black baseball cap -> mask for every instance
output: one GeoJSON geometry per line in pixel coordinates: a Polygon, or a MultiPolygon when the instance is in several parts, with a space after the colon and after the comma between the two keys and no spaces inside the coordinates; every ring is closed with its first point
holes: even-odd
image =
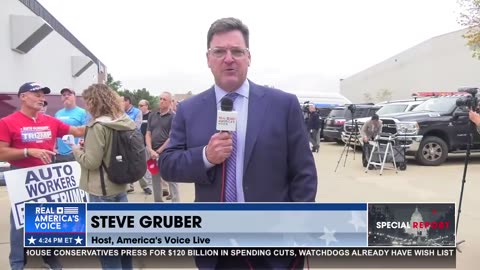
{"type": "Polygon", "coordinates": [[[49,94],[51,92],[50,88],[41,86],[40,84],[33,82],[28,82],[24,84],[19,88],[18,95],[19,95],[23,93],[30,92],[34,92],[41,91],[45,94],[49,94]]]}

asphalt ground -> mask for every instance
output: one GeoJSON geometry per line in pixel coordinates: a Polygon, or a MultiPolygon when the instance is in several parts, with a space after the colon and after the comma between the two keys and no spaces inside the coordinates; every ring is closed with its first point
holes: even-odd
{"type": "MultiPolygon", "coordinates": [[[[349,151],[344,167],[344,158],[339,159],[344,147],[333,143],[322,143],[319,153],[314,153],[318,175],[318,183],[317,202],[459,202],[464,164],[464,155],[451,155],[445,164],[437,167],[427,167],[418,165],[412,160],[408,161],[407,170],[396,173],[392,170],[387,170],[380,176],[377,170],[364,173],[364,169],[361,164],[361,152],[349,151]],[[337,172],[333,171],[339,162],[337,172]]],[[[480,235],[478,228],[480,224],[480,211],[476,211],[480,205],[480,182],[476,179],[480,178],[480,158],[479,154],[474,154],[470,159],[465,187],[457,240],[467,240],[461,247],[462,253],[457,252],[457,269],[468,270],[479,269],[478,262],[478,254],[480,254],[480,235]]],[[[9,249],[9,198],[5,187],[0,187],[0,208],[3,217],[0,221],[0,269],[9,269],[8,259],[9,249]]],[[[146,260],[136,258],[134,262],[136,269],[167,269],[161,263],[168,259],[146,260]]],[[[75,267],[67,269],[100,269],[98,258],[78,258],[75,262],[75,267]]],[[[180,184],[181,202],[190,202],[194,201],[194,188],[192,184],[180,184]]],[[[137,183],[135,192],[129,195],[129,200],[137,202],[152,202],[154,197],[145,195],[137,183]]],[[[42,264],[40,259],[33,259],[28,262],[26,269],[40,269],[42,264]]],[[[195,269],[193,260],[189,258],[181,262],[177,267],[188,269],[195,269]]],[[[392,265],[389,269],[396,269],[400,265],[392,265]]]]}

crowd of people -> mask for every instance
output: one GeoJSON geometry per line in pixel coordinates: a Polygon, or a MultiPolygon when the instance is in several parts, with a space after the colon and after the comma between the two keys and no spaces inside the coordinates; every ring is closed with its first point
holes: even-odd
{"type": "MultiPolygon", "coordinates": [[[[314,134],[315,144],[309,149],[309,138],[297,97],[281,90],[261,86],[246,78],[251,61],[249,45],[249,28],[237,18],[224,18],[213,22],[207,34],[207,63],[212,72],[215,83],[211,88],[178,104],[172,101],[172,95],[167,92],[161,93],[157,111],[150,111],[148,100],[140,100],[136,109],[129,97],[121,97],[105,84],[93,84],[82,92],[85,108],[80,108],[75,104],[76,92],[70,88],[61,89],[61,99],[66,107],[51,117],[41,112],[45,107],[45,95],[50,94],[50,89],[35,83],[27,83],[21,86],[18,93],[21,103],[20,110],[0,120],[0,159],[11,163],[13,168],[24,168],[75,160],[81,165],[80,188],[87,192],[91,202],[128,202],[128,192],[133,192],[134,188],[127,184],[115,184],[102,171],[102,163],[109,165],[113,130],[138,129],[144,134],[147,159],[158,159],[159,175],[146,173],[139,183],[146,194],[153,194],[155,203],[164,201],[164,190],[169,189],[171,202],[180,202],[177,182],[195,183],[195,202],[314,202],[317,192],[317,174],[312,151],[318,151],[318,134],[314,134]],[[216,130],[216,115],[224,99],[230,99],[238,116],[236,132],[224,132],[216,130]],[[73,134],[76,138],[75,143],[66,146],[60,138],[67,134],[73,134]],[[28,132],[38,133],[30,140],[31,136],[22,136],[28,132]],[[168,182],[163,187],[162,180],[168,182]]],[[[267,257],[196,257],[196,265],[202,269],[303,269],[304,258],[299,256],[267,257]]],[[[12,269],[23,269],[26,262],[23,250],[23,231],[16,229],[12,220],[10,263],[12,269]]],[[[132,257],[100,257],[102,269],[132,269],[132,257]]],[[[49,257],[44,260],[53,269],[60,269],[61,265],[57,258],[49,257]]]]}
{"type": "MultiPolygon", "coordinates": [[[[112,129],[138,129],[145,136],[149,130],[158,130],[153,135],[149,135],[145,141],[149,154],[147,158],[157,159],[163,149],[168,138],[171,121],[159,127],[148,125],[158,113],[173,115],[175,108],[171,94],[167,92],[162,93],[158,106],[158,111],[151,112],[148,101],[142,99],[138,104],[140,109],[133,107],[131,97],[121,97],[106,85],[102,84],[94,84],[83,91],[82,96],[85,103],[85,109],[77,105],[77,94],[73,89],[65,88],[60,90],[60,98],[64,107],[52,115],[48,115],[46,97],[51,91],[49,87],[44,87],[37,83],[29,82],[22,85],[18,90],[18,94],[21,104],[18,111],[0,120],[0,160],[8,161],[13,169],[32,167],[53,163],[76,161],[80,164],[82,169],[80,183],[80,188],[88,192],[90,202],[123,202],[128,201],[127,194],[134,191],[133,185],[123,186],[104,180],[105,187],[102,191],[100,169],[102,162],[109,164],[111,145],[112,129]],[[67,134],[74,134],[74,144],[68,145],[61,138],[67,134]],[[157,148],[149,149],[152,141],[157,148]],[[99,121],[103,125],[94,125],[99,121]],[[89,132],[85,135],[87,128],[89,132]],[[152,155],[155,150],[157,154],[152,155]]],[[[159,175],[155,175],[152,184],[152,176],[147,169],[145,176],[139,182],[145,194],[161,194],[155,196],[154,202],[163,202],[163,197],[177,203],[180,199],[177,183],[163,184],[159,175]]],[[[11,230],[10,234],[11,242],[10,264],[12,269],[23,269],[26,262],[23,252],[23,230],[17,230],[11,215],[11,230]]],[[[62,265],[56,256],[43,257],[45,264],[52,269],[61,269],[62,265]]],[[[102,258],[102,266],[106,269],[115,268],[118,263],[115,258],[102,258]]],[[[127,269],[128,262],[121,261],[127,269]]]]}
{"type": "MultiPolygon", "coordinates": [[[[77,105],[77,97],[74,90],[69,88],[60,89],[61,99],[64,108],[58,111],[52,116],[71,126],[86,126],[91,116],[89,112],[77,105]]],[[[140,130],[143,136],[147,135],[148,120],[152,111],[148,100],[143,99],[139,101],[136,108],[132,103],[132,98],[129,96],[119,96],[121,108],[131,120],[135,123],[136,129],[140,130]]],[[[75,160],[71,146],[67,145],[61,138],[57,138],[54,150],[57,154],[51,158],[56,162],[66,162],[75,160]]],[[[176,183],[167,183],[162,180],[162,185],[156,190],[163,195],[155,197],[155,201],[161,202],[163,197],[174,202],[179,202],[178,189],[176,183]]],[[[176,109],[176,102],[171,93],[164,91],[159,99],[159,102],[154,110],[156,112],[163,111],[166,113],[173,115],[176,109]]],[[[139,180],[140,186],[146,195],[152,195],[152,176],[148,170],[145,177],[139,180]]],[[[160,140],[159,144],[163,145],[166,142],[165,133],[163,137],[154,136],[149,138],[155,141],[160,140]]],[[[44,105],[40,112],[48,115],[47,110],[48,102],[44,100],[44,105]]],[[[135,191],[133,184],[130,184],[126,193],[131,193],[135,191]]],[[[168,131],[166,135],[168,138],[169,126],[163,126],[162,130],[168,131]]],[[[81,138],[75,136],[75,143],[78,144],[81,138]]],[[[159,158],[157,155],[152,158],[159,158]]],[[[152,157],[149,155],[147,158],[152,157]]]]}

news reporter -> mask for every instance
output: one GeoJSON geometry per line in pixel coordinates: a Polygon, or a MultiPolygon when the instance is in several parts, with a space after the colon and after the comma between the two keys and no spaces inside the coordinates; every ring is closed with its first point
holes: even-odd
{"type": "MultiPolygon", "coordinates": [[[[301,109],[297,98],[293,95],[279,90],[258,85],[247,79],[248,68],[251,61],[249,46],[249,29],[240,20],[233,18],[225,18],[214,21],[207,34],[207,62],[214,78],[215,86],[178,104],[176,116],[173,120],[169,144],[159,159],[160,173],[166,181],[195,183],[195,202],[314,202],[317,190],[317,174],[301,109]],[[216,127],[217,112],[220,108],[220,102],[226,96],[234,100],[234,110],[238,112],[237,130],[233,133],[217,132],[216,127]],[[223,175],[223,163],[227,172],[223,175]]],[[[198,268],[220,268],[224,267],[249,268],[247,259],[206,257],[196,259],[198,268]]],[[[279,269],[303,266],[303,260],[291,257],[277,258],[265,257],[251,262],[254,269],[271,269],[275,264],[279,269]]]]}
{"type": "MultiPolygon", "coordinates": [[[[118,94],[112,90],[106,84],[93,84],[83,91],[82,96],[85,102],[87,111],[93,118],[87,126],[88,131],[85,137],[83,146],[79,145],[71,145],[75,159],[81,165],[81,174],[79,187],[88,193],[90,202],[127,202],[127,184],[118,184],[111,182],[107,174],[102,168],[102,162],[105,164],[110,164],[110,160],[112,148],[113,130],[131,130],[136,128],[135,124],[122,109],[118,94]]],[[[102,256],[100,260],[103,269],[133,269],[131,256],[120,256],[116,257],[102,256]]]]}

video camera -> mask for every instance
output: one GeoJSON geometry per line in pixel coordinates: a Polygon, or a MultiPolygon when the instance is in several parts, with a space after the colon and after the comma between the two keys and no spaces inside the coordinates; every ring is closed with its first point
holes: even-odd
{"type": "Polygon", "coordinates": [[[301,105],[303,115],[305,122],[305,124],[308,119],[310,113],[309,109],[310,101],[305,101],[302,106],[301,105]]]}
{"type": "Polygon", "coordinates": [[[356,108],[355,104],[351,104],[347,106],[347,108],[350,112],[351,110],[351,112],[353,116],[356,110],[356,108]]]}
{"type": "Polygon", "coordinates": [[[309,112],[310,101],[305,101],[302,106],[302,110],[303,112],[308,114],[309,112]]]}
{"type": "Polygon", "coordinates": [[[479,101],[477,96],[476,96],[478,92],[478,88],[461,88],[457,91],[459,92],[466,93],[470,94],[470,95],[458,98],[456,101],[456,105],[460,107],[464,106],[465,107],[469,108],[470,110],[477,111],[478,103],[479,101]]]}

